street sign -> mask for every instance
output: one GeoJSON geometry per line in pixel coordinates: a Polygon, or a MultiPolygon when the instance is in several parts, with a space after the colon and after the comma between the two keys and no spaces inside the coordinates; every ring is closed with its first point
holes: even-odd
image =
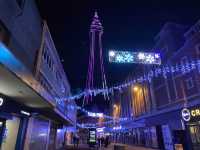
{"type": "Polygon", "coordinates": [[[118,63],[129,63],[146,64],[153,64],[160,65],[161,63],[161,58],[159,53],[155,53],[149,52],[151,53],[145,52],[139,52],[123,51],[109,50],[109,62],[118,63]]]}

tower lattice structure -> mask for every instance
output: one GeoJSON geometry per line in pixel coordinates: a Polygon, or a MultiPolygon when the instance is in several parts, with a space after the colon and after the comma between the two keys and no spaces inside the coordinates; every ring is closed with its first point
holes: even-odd
{"type": "MultiPolygon", "coordinates": [[[[99,88],[107,89],[107,83],[105,73],[103,58],[102,43],[103,27],[99,19],[97,12],[95,12],[92,22],[90,26],[89,36],[90,38],[90,52],[88,70],[86,84],[86,90],[91,90],[99,88]]],[[[88,103],[88,100],[92,100],[92,96],[87,96],[83,98],[85,102],[85,99],[88,103]]],[[[106,94],[104,94],[104,99],[109,99],[108,95],[106,94]]]]}

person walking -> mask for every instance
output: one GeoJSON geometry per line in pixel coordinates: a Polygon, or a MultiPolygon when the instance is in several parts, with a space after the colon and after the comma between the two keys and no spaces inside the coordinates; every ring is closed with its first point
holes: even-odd
{"type": "Polygon", "coordinates": [[[73,138],[73,143],[74,149],[76,147],[76,143],[77,139],[76,141],[76,135],[74,133],[73,138]]]}
{"type": "Polygon", "coordinates": [[[104,146],[107,148],[109,144],[109,136],[106,136],[105,141],[104,143],[106,144],[104,146]]]}
{"type": "Polygon", "coordinates": [[[80,136],[76,135],[76,145],[77,149],[79,145],[79,137],[80,136]]]}

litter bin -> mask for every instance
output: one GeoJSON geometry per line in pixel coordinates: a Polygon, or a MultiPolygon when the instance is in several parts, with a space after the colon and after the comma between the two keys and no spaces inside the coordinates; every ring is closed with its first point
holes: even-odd
{"type": "Polygon", "coordinates": [[[126,145],[122,145],[116,144],[114,146],[114,150],[127,150],[127,146],[126,145]]]}
{"type": "Polygon", "coordinates": [[[183,145],[181,144],[175,144],[175,150],[183,150],[183,145]]]}

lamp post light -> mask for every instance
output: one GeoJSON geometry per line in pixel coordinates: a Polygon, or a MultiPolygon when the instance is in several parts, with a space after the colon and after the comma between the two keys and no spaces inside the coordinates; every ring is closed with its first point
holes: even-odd
{"type": "Polygon", "coordinates": [[[134,92],[137,92],[139,88],[138,86],[134,86],[133,88],[134,92]]]}
{"type": "Polygon", "coordinates": [[[115,103],[113,106],[114,109],[117,109],[118,107],[115,103]]]}

